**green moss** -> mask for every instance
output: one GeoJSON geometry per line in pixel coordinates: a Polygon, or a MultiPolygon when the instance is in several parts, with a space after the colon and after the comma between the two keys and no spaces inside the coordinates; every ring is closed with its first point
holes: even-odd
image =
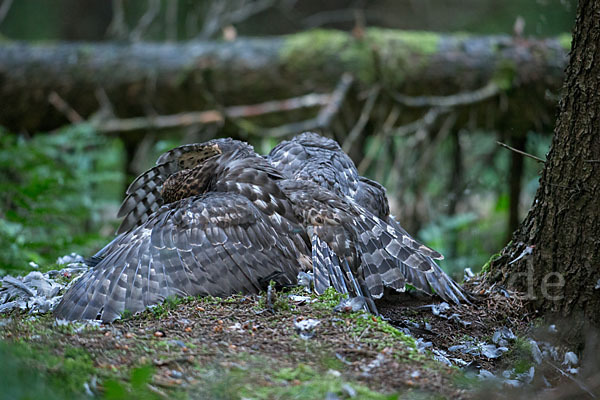
{"type": "Polygon", "coordinates": [[[341,398],[345,397],[343,387],[347,385],[356,391],[357,398],[366,399],[387,399],[396,397],[378,393],[360,384],[347,382],[334,371],[326,371],[306,364],[300,363],[293,367],[274,368],[267,361],[254,357],[241,357],[236,367],[226,370],[218,367],[214,368],[202,368],[204,380],[201,385],[200,396],[215,399],[313,399],[326,398],[329,393],[335,394],[341,398]]]}
{"type": "Polygon", "coordinates": [[[72,398],[82,398],[84,386],[96,372],[91,358],[84,350],[70,347],[66,348],[63,356],[55,355],[50,349],[35,345],[18,342],[0,342],[0,379],[2,390],[0,398],[42,398],[49,399],[72,398]]]}
{"type": "Polygon", "coordinates": [[[506,353],[505,358],[507,362],[514,370],[516,374],[526,372],[532,366],[534,362],[532,357],[531,348],[531,344],[528,339],[521,337],[517,337],[515,343],[511,345],[508,353],[506,353]]]}
{"type": "Polygon", "coordinates": [[[281,50],[280,55],[283,65],[287,65],[293,71],[299,73],[311,71],[320,71],[326,75],[330,71],[340,71],[340,66],[329,68],[332,63],[342,64],[341,69],[351,72],[359,79],[365,82],[374,82],[375,76],[372,55],[366,42],[356,39],[347,33],[333,30],[322,30],[318,29],[292,35],[287,38],[281,50]]]}
{"type": "Polygon", "coordinates": [[[411,76],[419,76],[422,70],[427,66],[432,55],[436,53],[439,48],[440,36],[435,33],[423,31],[404,31],[374,28],[368,30],[366,37],[372,48],[376,52],[378,60],[379,76],[384,83],[394,86],[400,85],[411,76]]]}
{"type": "Polygon", "coordinates": [[[569,51],[571,50],[572,36],[570,33],[564,33],[558,36],[558,41],[560,45],[564,50],[569,51]]]}
{"type": "Polygon", "coordinates": [[[363,313],[354,313],[352,318],[353,322],[353,329],[356,335],[362,335],[367,329],[372,332],[372,335],[363,337],[360,341],[373,344],[378,350],[382,350],[386,348],[392,348],[396,350],[400,350],[399,344],[403,345],[402,350],[405,350],[407,356],[412,359],[419,359],[423,357],[418,352],[416,342],[414,338],[404,333],[391,325],[387,322],[382,320],[381,317],[363,313]]]}
{"type": "Polygon", "coordinates": [[[494,82],[501,90],[506,91],[512,88],[514,79],[516,75],[516,64],[512,60],[504,59],[500,61],[492,78],[492,82],[494,82]]]}
{"type": "Polygon", "coordinates": [[[489,272],[490,268],[492,263],[500,257],[501,253],[499,252],[494,254],[488,259],[488,260],[482,267],[481,271],[482,273],[486,273],[489,272]]]}
{"type": "Polygon", "coordinates": [[[394,84],[400,83],[412,72],[423,68],[428,61],[430,56],[438,51],[440,38],[438,34],[430,32],[402,31],[375,28],[367,29],[364,38],[358,39],[347,33],[333,30],[314,30],[291,35],[286,40],[282,48],[280,55],[283,65],[288,66],[294,72],[310,76],[310,71],[318,71],[320,76],[328,77],[329,70],[333,74],[340,70],[348,71],[361,81],[365,83],[373,83],[381,78],[394,84]],[[335,63],[336,67],[329,67],[335,63]]]}
{"type": "Polygon", "coordinates": [[[372,28],[367,31],[366,37],[369,41],[380,46],[392,46],[394,43],[399,42],[406,46],[407,49],[416,53],[431,55],[437,52],[439,48],[440,36],[438,33],[423,31],[405,31],[376,28],[372,28]]]}
{"type": "MultiPolygon", "coordinates": [[[[151,316],[155,319],[159,319],[165,317],[170,310],[174,310],[178,308],[181,304],[187,304],[197,299],[197,298],[192,296],[184,297],[172,296],[168,296],[164,301],[164,302],[148,308],[137,316],[135,317],[143,319],[151,316]]],[[[121,316],[123,319],[131,317],[131,311],[125,310],[121,316]]]]}
{"type": "Polygon", "coordinates": [[[264,399],[279,398],[305,399],[326,398],[328,393],[333,393],[339,396],[343,395],[343,386],[348,385],[355,390],[358,398],[365,399],[385,399],[390,397],[375,392],[362,385],[345,383],[337,374],[318,371],[311,367],[303,364],[300,364],[294,368],[284,368],[274,373],[275,382],[280,384],[269,387],[254,388],[252,392],[241,393],[252,398],[264,399]]]}
{"type": "Polygon", "coordinates": [[[316,309],[326,309],[330,310],[337,306],[343,298],[347,296],[340,293],[336,291],[333,287],[329,287],[322,295],[317,296],[313,294],[313,298],[316,297],[319,301],[312,303],[312,307],[316,309]]]}

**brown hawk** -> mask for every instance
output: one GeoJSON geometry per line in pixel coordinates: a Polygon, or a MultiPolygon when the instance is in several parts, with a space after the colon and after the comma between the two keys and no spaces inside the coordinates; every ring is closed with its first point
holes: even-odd
{"type": "Polygon", "coordinates": [[[124,311],[137,312],[170,296],[206,295],[225,296],[235,293],[258,293],[271,278],[282,284],[295,284],[299,270],[309,267],[309,243],[294,215],[290,201],[275,182],[284,178],[282,174],[253,152],[251,147],[241,142],[225,139],[197,145],[182,146],[161,156],[157,166],[140,176],[130,187],[122,209],[126,210],[123,232],[93,257],[95,266],[81,277],[67,292],[54,312],[57,317],[68,319],[101,319],[109,322],[119,317],[124,311]]]}
{"type": "MultiPolygon", "coordinates": [[[[377,226],[381,233],[373,232],[380,235],[380,243],[387,245],[401,243],[402,249],[395,251],[385,246],[378,250],[385,257],[392,255],[395,262],[389,263],[400,269],[406,283],[429,294],[432,288],[443,300],[455,302],[468,301],[461,289],[452,279],[441,270],[434,260],[444,258],[441,254],[421,244],[412,238],[390,214],[389,205],[384,187],[378,183],[359,175],[357,168],[349,157],[334,140],[311,132],[306,132],[288,141],[283,141],[274,148],[267,157],[270,163],[291,179],[312,181],[340,196],[363,207],[383,222],[377,226]],[[383,237],[384,233],[390,235],[393,239],[383,237]]],[[[400,291],[404,290],[404,285],[397,287],[386,285],[400,291]]],[[[380,297],[380,291],[371,294],[375,297],[380,297]]]]}
{"type": "Polygon", "coordinates": [[[137,312],[170,296],[205,295],[224,296],[235,293],[257,293],[272,279],[281,284],[296,284],[298,271],[315,269],[315,290],[321,294],[329,285],[352,296],[381,297],[384,285],[402,291],[407,282],[423,289],[428,282],[443,297],[457,302],[464,298],[456,283],[449,290],[448,282],[453,283],[430,259],[435,252],[416,242],[402,230],[386,223],[387,201],[381,187],[343,171],[343,176],[367,184],[374,197],[353,189],[344,196],[345,183],[330,188],[318,180],[335,173],[334,167],[321,166],[322,174],[313,173],[314,179],[304,179],[301,174],[292,174],[275,161],[276,152],[266,159],[257,155],[250,145],[229,139],[217,139],[205,143],[181,146],[160,156],[155,167],[138,177],[130,186],[119,214],[125,217],[117,237],[93,257],[95,266],[81,277],[67,292],[54,313],[61,318],[115,320],[125,311],[137,312]]]}

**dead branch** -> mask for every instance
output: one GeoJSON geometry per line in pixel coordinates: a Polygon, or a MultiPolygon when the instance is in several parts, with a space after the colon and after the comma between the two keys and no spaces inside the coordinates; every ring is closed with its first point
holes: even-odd
{"type": "MultiPolygon", "coordinates": [[[[382,127],[375,139],[376,142],[382,144],[386,143],[393,128],[400,115],[400,109],[398,106],[394,106],[388,115],[388,116],[384,122],[382,127]]],[[[370,166],[378,153],[381,149],[375,146],[371,146],[365,156],[361,161],[358,167],[359,172],[364,175],[366,171],[370,166]]]]}
{"type": "Polygon", "coordinates": [[[177,27],[178,5],[178,1],[167,1],[165,17],[165,21],[166,39],[169,41],[177,41],[177,27]]]}
{"type": "Polygon", "coordinates": [[[491,82],[482,88],[469,92],[458,93],[458,94],[447,96],[416,96],[418,97],[409,96],[394,92],[391,93],[392,97],[401,104],[410,107],[453,107],[477,103],[495,96],[500,93],[500,88],[493,82],[491,82]]]}
{"type": "Polygon", "coordinates": [[[329,102],[332,95],[326,94],[315,94],[314,93],[294,98],[273,101],[252,105],[248,105],[234,106],[225,108],[221,111],[215,110],[211,110],[199,112],[189,112],[170,115],[140,117],[124,119],[119,119],[115,118],[100,120],[96,121],[97,128],[100,132],[109,133],[154,129],[165,129],[183,127],[221,122],[226,118],[245,118],[254,117],[275,112],[279,112],[325,105],[329,102]]]}
{"type": "Polygon", "coordinates": [[[519,150],[504,143],[497,141],[496,143],[501,146],[512,151],[517,153],[535,160],[536,161],[541,163],[545,163],[545,160],[520,150],[519,150]]]}
{"type": "MultiPolygon", "coordinates": [[[[58,93],[68,104],[76,105],[78,113],[87,120],[99,107],[93,96],[86,95],[103,86],[114,105],[116,114],[123,118],[145,116],[151,108],[161,115],[170,115],[187,111],[212,109],[214,103],[205,101],[203,93],[208,90],[218,91],[220,104],[252,104],[275,98],[295,97],[300,93],[329,93],[343,72],[349,72],[363,85],[374,84],[364,76],[379,77],[381,82],[390,82],[393,72],[405,76],[404,82],[422,82],[422,86],[439,88],[440,92],[451,90],[466,92],[472,90],[472,81],[489,82],[503,59],[514,63],[517,79],[528,82],[505,93],[508,114],[520,109],[523,102],[532,100],[540,111],[522,118],[526,124],[538,123],[542,116],[553,112],[555,106],[542,98],[546,89],[557,90],[562,80],[562,53],[556,39],[533,41],[526,50],[506,38],[490,37],[484,42],[494,49],[485,48],[480,52],[463,52],[473,39],[480,43],[481,38],[465,39],[439,35],[449,45],[427,57],[428,62],[419,68],[400,69],[396,72],[378,71],[373,63],[362,65],[342,62],[336,54],[338,50],[323,53],[325,58],[311,57],[303,45],[297,48],[286,44],[295,43],[294,35],[282,38],[237,38],[232,42],[221,41],[213,42],[137,43],[133,45],[121,42],[84,44],[76,43],[59,43],[52,47],[6,42],[0,46],[0,103],[9,105],[0,108],[0,124],[12,130],[42,131],[55,129],[66,122],[63,114],[48,106],[47,98],[51,91],[58,93]],[[533,53],[546,55],[534,59],[540,62],[532,66],[533,53]],[[300,69],[295,60],[306,60],[300,69]],[[211,74],[210,80],[203,80],[205,74],[211,74]],[[15,104],[28,104],[25,110],[15,104]],[[528,76],[526,71],[537,71],[528,76]],[[495,57],[488,57],[491,50],[495,57]],[[257,76],[269,77],[258,80],[257,76]]],[[[405,66],[403,40],[380,43],[375,51],[390,57],[405,66]]],[[[427,97],[419,104],[462,104],[465,99],[449,97],[440,103],[436,97],[427,97]]],[[[361,110],[345,113],[343,130],[351,131],[361,110]]],[[[419,118],[421,109],[404,107],[401,118],[406,121],[419,118]]],[[[120,25],[121,0],[114,0],[113,30],[120,25]]],[[[372,57],[372,46],[358,46],[357,51],[365,57],[372,57]]],[[[325,32],[323,48],[337,49],[335,40],[330,43],[325,32]]],[[[388,85],[382,89],[402,91],[407,85],[400,83],[394,87],[388,85]]],[[[549,119],[543,121],[541,130],[547,126],[549,119]]],[[[470,96],[469,102],[483,97],[470,96]]],[[[196,15],[193,7],[187,16],[196,15]]],[[[351,107],[341,107],[342,114],[351,107]]],[[[497,116],[490,116],[492,124],[497,116]]],[[[130,29],[121,24],[121,30],[130,29]]],[[[390,31],[390,38],[397,34],[390,31]]],[[[156,19],[150,29],[157,24],[156,19]]]]}
{"type": "Polygon", "coordinates": [[[127,37],[128,33],[128,29],[125,20],[124,9],[123,4],[123,0],[113,0],[112,3],[113,14],[111,22],[107,30],[108,35],[118,39],[123,39],[127,37]]]}
{"type": "Polygon", "coordinates": [[[243,0],[238,4],[232,5],[227,1],[213,1],[205,18],[203,28],[199,38],[208,39],[212,37],[218,32],[222,30],[225,26],[241,22],[267,9],[275,4],[275,0],[264,0],[248,1],[243,0]],[[227,11],[229,7],[233,11],[227,11]]]}
{"type": "Polygon", "coordinates": [[[370,90],[366,101],[361,112],[361,114],[357,122],[351,131],[346,138],[344,142],[342,147],[345,152],[348,153],[352,147],[355,141],[360,135],[369,120],[371,112],[372,111],[380,91],[380,86],[375,84],[370,90]]]}
{"type": "Polygon", "coordinates": [[[345,72],[342,76],[331,96],[329,103],[322,109],[317,118],[318,126],[322,127],[326,127],[330,125],[331,121],[341,108],[341,106],[354,80],[353,76],[345,72]]]}
{"type": "Polygon", "coordinates": [[[265,136],[280,138],[293,135],[301,132],[330,127],[334,118],[339,112],[354,79],[350,74],[344,73],[340,79],[328,102],[320,111],[316,117],[307,120],[286,124],[273,128],[261,129],[265,136]]]}
{"type": "Polygon", "coordinates": [[[401,126],[396,128],[390,132],[391,136],[400,137],[413,133],[426,127],[433,125],[439,116],[447,113],[451,110],[447,108],[432,108],[421,118],[417,120],[407,124],[401,126]]]}
{"type": "Polygon", "coordinates": [[[148,6],[146,12],[143,14],[135,28],[132,31],[130,35],[130,40],[135,42],[141,40],[142,36],[146,31],[158,15],[160,11],[160,0],[148,0],[148,6]]]}
{"type": "Polygon", "coordinates": [[[0,24],[2,23],[9,11],[12,5],[13,1],[14,0],[4,0],[0,6],[0,24]]]}
{"type": "Polygon", "coordinates": [[[72,123],[79,123],[84,120],[70,105],[55,92],[53,90],[48,97],[48,102],[64,115],[72,123]]]}

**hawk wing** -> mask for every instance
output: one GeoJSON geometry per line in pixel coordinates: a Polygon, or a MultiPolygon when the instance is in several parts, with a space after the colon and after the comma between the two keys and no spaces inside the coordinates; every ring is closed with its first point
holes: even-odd
{"type": "Polygon", "coordinates": [[[307,132],[293,138],[289,141],[283,141],[274,148],[267,157],[270,163],[279,169],[290,178],[311,180],[339,195],[353,198],[358,191],[360,178],[357,170],[349,156],[344,153],[336,141],[311,132],[307,132]]]}
{"type": "Polygon", "coordinates": [[[164,204],[161,194],[162,185],[172,174],[185,169],[192,169],[208,158],[212,157],[225,151],[240,150],[248,154],[253,154],[254,150],[251,146],[245,143],[226,138],[212,140],[208,142],[183,145],[173,149],[161,155],[158,159],[155,166],[137,177],[130,185],[126,191],[126,196],[118,212],[117,217],[125,217],[117,231],[118,235],[142,224],[156,211],[164,204]]]}
{"type": "Polygon", "coordinates": [[[170,296],[210,295],[225,296],[236,293],[256,293],[265,288],[266,281],[272,277],[281,284],[295,284],[303,256],[309,249],[299,249],[296,241],[279,232],[271,219],[267,218],[245,197],[230,193],[210,193],[202,196],[196,196],[163,206],[145,222],[129,232],[120,235],[104,249],[99,252],[99,262],[94,268],[83,275],[65,295],[55,311],[56,317],[68,319],[94,319],[99,316],[103,321],[111,321],[118,318],[126,310],[135,313],[160,302],[170,296]]]}
{"type": "Polygon", "coordinates": [[[389,214],[389,207],[385,188],[373,180],[360,176],[356,167],[350,157],[346,154],[335,140],[321,136],[315,133],[307,132],[294,137],[289,141],[283,141],[273,149],[267,157],[270,163],[282,171],[290,178],[307,180],[312,181],[342,197],[348,197],[382,219],[386,219],[389,214]]]}
{"type": "MultiPolygon", "coordinates": [[[[292,179],[310,181],[332,192],[329,196],[337,196],[344,205],[337,205],[337,215],[348,225],[343,231],[334,226],[318,227],[314,230],[329,247],[331,251],[321,250],[315,253],[319,255],[343,254],[348,238],[355,235],[353,246],[360,260],[354,268],[358,278],[363,278],[371,295],[376,298],[382,297],[384,285],[402,292],[407,284],[430,294],[432,289],[445,300],[457,303],[468,301],[459,286],[441,270],[434,260],[444,258],[440,253],[420,243],[410,236],[389,213],[389,206],[384,186],[374,181],[360,176],[354,164],[335,141],[312,133],[304,133],[275,147],[269,155],[268,160],[284,172],[292,179]],[[329,235],[329,241],[324,237],[329,235]]],[[[333,269],[321,267],[319,289],[324,290],[328,278],[337,290],[344,289],[338,273],[333,269]]],[[[317,261],[317,269],[323,265],[335,265],[335,260],[317,261]]],[[[310,188],[314,193],[309,196],[314,200],[326,194],[310,188]]],[[[315,210],[323,209],[323,205],[311,205],[315,210]]],[[[313,238],[313,243],[320,243],[313,238]]]]}

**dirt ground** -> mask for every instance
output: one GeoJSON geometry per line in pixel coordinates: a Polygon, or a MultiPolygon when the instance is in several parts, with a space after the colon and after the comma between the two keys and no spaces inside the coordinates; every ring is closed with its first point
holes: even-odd
{"type": "Polygon", "coordinates": [[[361,312],[347,313],[333,311],[340,298],[330,293],[319,298],[307,296],[298,289],[294,294],[305,297],[290,297],[289,293],[276,292],[268,302],[265,296],[235,296],[225,299],[208,298],[171,300],[139,315],[127,317],[112,324],[93,326],[77,324],[59,324],[48,314],[33,318],[15,312],[0,324],[0,337],[7,342],[15,342],[52,349],[52,353],[64,357],[72,348],[83,349],[89,354],[96,378],[90,377],[89,392],[102,395],[107,393],[106,381],[117,380],[128,397],[136,395],[132,372],[137,368],[152,366],[144,390],[157,398],[388,398],[448,398],[457,399],[479,397],[483,391],[476,378],[468,378],[464,371],[485,369],[494,372],[512,360],[510,354],[495,359],[451,350],[452,346],[468,341],[491,342],[492,335],[500,328],[509,328],[516,334],[526,332],[530,327],[528,315],[523,315],[516,299],[472,285],[468,289],[474,293],[472,304],[448,307],[440,316],[432,312],[432,306],[442,302],[432,297],[407,294],[390,296],[377,303],[381,318],[361,312]],[[445,351],[449,358],[460,359],[463,369],[448,366],[433,359],[432,349],[445,351]],[[310,322],[319,321],[313,329],[301,332],[297,325],[310,322]],[[419,351],[415,338],[432,343],[419,351]],[[408,329],[412,336],[400,332],[408,329]]]}

